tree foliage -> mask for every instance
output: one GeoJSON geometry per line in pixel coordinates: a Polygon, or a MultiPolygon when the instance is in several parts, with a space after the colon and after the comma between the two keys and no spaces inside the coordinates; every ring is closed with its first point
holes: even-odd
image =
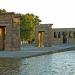
{"type": "Polygon", "coordinates": [[[3,13],[7,11],[4,9],[0,9],[0,13],[3,13]]]}
{"type": "Polygon", "coordinates": [[[21,31],[20,29],[21,36],[21,40],[26,40],[32,42],[32,41],[34,38],[35,26],[36,28],[37,24],[38,26],[41,21],[38,16],[33,15],[35,14],[30,14],[29,13],[25,14],[22,14],[21,17],[21,31]]]}
{"type": "MultiPolygon", "coordinates": [[[[20,21],[21,22],[20,25],[21,26],[20,29],[20,34],[21,40],[30,41],[31,43],[34,39],[35,34],[34,36],[35,33],[35,26],[36,28],[37,24],[38,26],[41,21],[38,16],[37,16],[33,14],[28,13],[26,14],[21,14],[20,21]]],[[[5,9],[0,9],[0,13],[2,13],[7,12],[5,9]]]]}

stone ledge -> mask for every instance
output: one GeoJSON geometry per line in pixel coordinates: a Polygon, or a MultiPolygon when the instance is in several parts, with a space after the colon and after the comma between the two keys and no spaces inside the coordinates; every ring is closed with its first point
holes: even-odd
{"type": "Polygon", "coordinates": [[[30,49],[26,49],[19,51],[0,51],[0,58],[26,58],[31,57],[44,55],[49,54],[60,52],[67,51],[75,50],[75,46],[74,45],[72,46],[68,46],[62,47],[64,46],[60,47],[48,47],[38,48],[30,49]]]}

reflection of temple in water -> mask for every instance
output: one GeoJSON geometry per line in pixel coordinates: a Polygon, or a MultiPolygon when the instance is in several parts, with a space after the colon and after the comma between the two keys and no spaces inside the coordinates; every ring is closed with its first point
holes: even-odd
{"type": "Polygon", "coordinates": [[[36,27],[35,37],[35,41],[39,48],[40,47],[45,46],[45,47],[53,45],[62,44],[75,44],[75,28],[52,28],[52,25],[54,24],[40,24],[40,25],[36,27]]]}

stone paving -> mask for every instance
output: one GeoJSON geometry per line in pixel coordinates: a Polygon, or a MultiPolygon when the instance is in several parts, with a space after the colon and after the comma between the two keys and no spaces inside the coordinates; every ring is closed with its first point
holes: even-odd
{"type": "Polygon", "coordinates": [[[28,57],[41,55],[51,53],[60,52],[64,51],[75,50],[75,45],[58,45],[50,47],[37,48],[39,47],[29,46],[22,46],[20,51],[0,51],[0,57],[3,58],[24,58],[28,57]]]}

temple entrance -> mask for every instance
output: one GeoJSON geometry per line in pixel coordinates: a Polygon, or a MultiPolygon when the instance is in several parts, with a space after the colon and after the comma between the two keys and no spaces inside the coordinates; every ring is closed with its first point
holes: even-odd
{"type": "Polygon", "coordinates": [[[63,44],[66,44],[67,42],[67,35],[64,31],[63,33],[63,44]]]}
{"type": "Polygon", "coordinates": [[[43,45],[43,33],[44,32],[40,31],[38,33],[38,47],[42,47],[43,45]]]}
{"type": "Polygon", "coordinates": [[[0,50],[4,50],[5,46],[5,26],[0,26],[0,50]]]}

